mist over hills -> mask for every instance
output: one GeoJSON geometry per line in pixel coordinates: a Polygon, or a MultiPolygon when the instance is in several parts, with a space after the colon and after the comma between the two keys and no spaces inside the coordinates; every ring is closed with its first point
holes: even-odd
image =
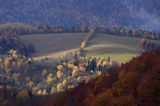
{"type": "Polygon", "coordinates": [[[131,27],[148,30],[153,31],[160,31],[159,26],[160,28],[160,2],[157,0],[102,0],[37,0],[0,0],[0,24],[5,23],[20,22],[36,24],[47,24],[51,25],[52,24],[60,26],[63,26],[74,27],[78,25],[83,24],[87,25],[91,27],[98,27],[96,26],[105,27],[131,27]]]}

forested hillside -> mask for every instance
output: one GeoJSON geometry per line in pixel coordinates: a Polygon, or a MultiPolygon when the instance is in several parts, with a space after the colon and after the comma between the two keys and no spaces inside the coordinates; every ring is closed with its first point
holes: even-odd
{"type": "Polygon", "coordinates": [[[74,27],[80,24],[85,24],[91,27],[99,26],[104,27],[125,27],[123,26],[132,27],[137,27],[142,29],[159,31],[160,21],[160,2],[157,0],[123,0],[123,2],[119,0],[38,0],[40,1],[34,0],[7,0],[3,1],[1,0],[0,3],[0,23],[13,22],[20,22],[36,24],[52,24],[56,25],[74,27]]]}
{"type": "Polygon", "coordinates": [[[77,87],[74,89],[64,93],[58,94],[51,99],[50,100],[45,106],[98,106],[138,106],[136,105],[143,106],[158,106],[160,103],[160,87],[159,83],[160,75],[160,55],[159,57],[160,50],[156,50],[149,53],[145,53],[141,56],[137,57],[133,59],[129,62],[122,66],[113,70],[108,74],[103,74],[96,79],[91,81],[87,84],[81,84],[77,87]]]}

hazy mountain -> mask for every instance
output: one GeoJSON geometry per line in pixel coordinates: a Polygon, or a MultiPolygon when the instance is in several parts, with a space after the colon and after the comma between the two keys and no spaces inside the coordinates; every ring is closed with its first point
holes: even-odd
{"type": "Polygon", "coordinates": [[[63,26],[67,26],[71,27],[80,24],[86,24],[90,26],[101,26],[105,27],[124,26],[136,27],[145,29],[152,30],[160,31],[159,29],[160,25],[160,2],[157,0],[0,0],[0,23],[15,22],[21,22],[39,24],[54,24],[63,26]]]}

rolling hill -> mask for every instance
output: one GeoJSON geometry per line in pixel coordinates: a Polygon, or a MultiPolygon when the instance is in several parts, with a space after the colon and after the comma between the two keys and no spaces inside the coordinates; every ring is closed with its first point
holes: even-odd
{"type": "Polygon", "coordinates": [[[35,47],[36,51],[32,56],[36,58],[49,57],[55,57],[55,55],[58,55],[64,52],[65,51],[70,52],[68,51],[73,51],[80,47],[81,42],[84,40],[87,34],[88,33],[62,33],[58,34],[58,33],[56,34],[37,34],[21,36],[21,38],[23,41],[24,42],[32,43],[35,47]]]}
{"type": "MultiPolygon", "coordinates": [[[[121,63],[124,63],[128,61],[139,54],[138,47],[138,42],[140,39],[138,38],[122,36],[113,35],[98,33],[96,33],[87,43],[87,47],[84,49],[87,56],[100,57],[110,57],[114,60],[121,63]]],[[[36,34],[21,36],[22,41],[26,42],[31,43],[35,46],[36,52],[31,56],[38,59],[39,58],[48,57],[52,58],[54,57],[58,57],[66,52],[72,52],[78,50],[82,42],[85,38],[87,35],[87,33],[62,33],[58,34],[36,34]]],[[[160,44],[159,40],[150,40],[153,42],[157,44],[158,45],[160,45],[160,44]]]]}
{"type": "MultiPolygon", "coordinates": [[[[86,55],[90,56],[101,57],[108,57],[108,56],[112,58],[112,59],[117,61],[121,63],[121,62],[124,63],[128,61],[132,58],[138,55],[139,55],[138,46],[138,41],[141,39],[132,37],[118,36],[106,34],[96,33],[94,37],[89,41],[87,45],[88,45],[85,49],[85,51],[86,55]]],[[[153,42],[157,44],[158,45],[160,45],[159,40],[151,40],[151,42],[153,42]]]]}

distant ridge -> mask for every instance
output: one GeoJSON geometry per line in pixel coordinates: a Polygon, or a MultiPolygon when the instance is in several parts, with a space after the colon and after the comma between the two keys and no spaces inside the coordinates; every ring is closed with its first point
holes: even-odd
{"type": "Polygon", "coordinates": [[[15,22],[19,22],[37,24],[52,24],[56,25],[74,27],[81,24],[85,24],[91,27],[99,26],[104,27],[137,27],[143,29],[159,31],[160,23],[160,4],[159,0],[123,0],[123,2],[120,0],[37,0],[1,0],[0,3],[0,23],[15,22]]]}

